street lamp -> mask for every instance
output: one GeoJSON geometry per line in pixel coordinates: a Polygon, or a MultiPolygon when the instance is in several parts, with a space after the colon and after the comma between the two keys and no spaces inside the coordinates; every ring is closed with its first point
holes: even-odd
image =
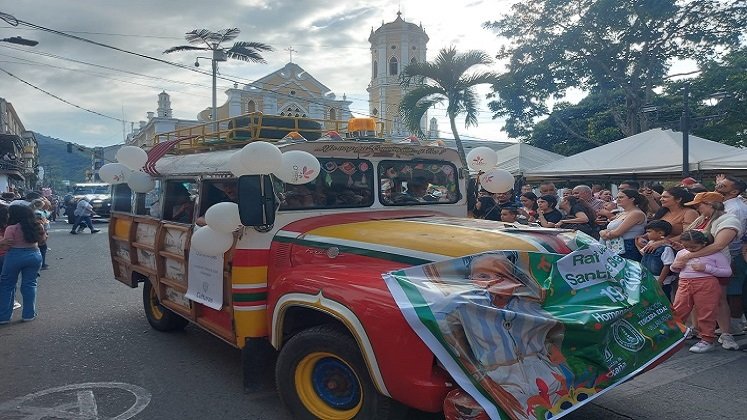
{"type": "Polygon", "coordinates": [[[18,36],[13,37],[0,39],[0,41],[5,42],[21,45],[28,46],[36,46],[38,43],[38,41],[26,39],[19,36],[18,36]]]}

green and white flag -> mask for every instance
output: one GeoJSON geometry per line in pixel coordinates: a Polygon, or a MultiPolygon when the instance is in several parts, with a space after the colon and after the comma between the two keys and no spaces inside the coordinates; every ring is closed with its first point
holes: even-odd
{"type": "Polygon", "coordinates": [[[561,417],[643,371],[673,352],[684,339],[683,326],[674,320],[668,301],[655,280],[639,263],[625,260],[585,235],[577,235],[571,247],[574,251],[566,255],[539,252],[497,251],[408,268],[383,275],[388,287],[409,324],[436,356],[461,388],[474,398],[492,419],[544,419],[561,417]]]}

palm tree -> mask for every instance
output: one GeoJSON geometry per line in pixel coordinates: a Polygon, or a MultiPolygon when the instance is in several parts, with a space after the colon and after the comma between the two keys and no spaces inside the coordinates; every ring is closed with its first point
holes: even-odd
{"type": "MultiPolygon", "coordinates": [[[[193,45],[185,45],[173,47],[164,51],[164,54],[181,51],[212,51],[212,109],[211,118],[213,122],[217,120],[216,87],[216,78],[218,62],[225,61],[229,58],[245,61],[259,63],[266,63],[266,60],[262,57],[261,52],[266,52],[273,51],[272,47],[266,44],[257,42],[247,42],[239,41],[234,43],[232,47],[228,48],[221,47],[221,43],[236,39],[241,31],[238,28],[222,29],[216,32],[205,29],[196,29],[186,33],[185,38],[190,44],[200,44],[199,46],[193,45]]],[[[200,65],[196,59],[195,66],[200,65]]]]}
{"type": "Polygon", "coordinates": [[[401,85],[406,89],[412,87],[404,96],[399,104],[400,114],[405,125],[419,136],[424,137],[420,122],[427,111],[435,105],[447,101],[447,113],[452,131],[463,166],[467,167],[465,152],[456,127],[456,117],[460,114],[465,113],[465,127],[477,126],[478,100],[473,88],[481,84],[491,84],[497,79],[497,74],[490,72],[480,72],[466,73],[474,66],[491,64],[492,60],[487,54],[481,51],[472,50],[465,53],[459,53],[452,47],[441,49],[434,62],[412,63],[404,68],[401,77],[401,85]]]}

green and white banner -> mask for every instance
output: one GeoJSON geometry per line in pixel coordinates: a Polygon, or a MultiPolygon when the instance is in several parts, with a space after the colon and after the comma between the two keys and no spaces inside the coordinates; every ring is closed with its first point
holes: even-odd
{"type": "Polygon", "coordinates": [[[570,246],[574,251],[566,255],[539,252],[501,251],[485,253],[413,267],[385,274],[384,279],[408,322],[461,387],[475,399],[492,419],[544,419],[561,417],[639,373],[673,350],[684,340],[683,327],[674,320],[668,301],[653,277],[638,263],[623,259],[585,235],[577,235],[570,246]]]}

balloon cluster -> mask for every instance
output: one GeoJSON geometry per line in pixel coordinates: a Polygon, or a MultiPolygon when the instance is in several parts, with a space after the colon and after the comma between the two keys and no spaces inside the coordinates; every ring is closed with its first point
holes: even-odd
{"type": "Polygon", "coordinates": [[[468,168],[479,173],[478,178],[481,186],[490,193],[504,193],[514,188],[514,177],[510,172],[495,167],[498,161],[498,155],[494,150],[488,147],[481,146],[472,149],[466,156],[468,168]]]}
{"type": "Polygon", "coordinates": [[[117,151],[116,156],[117,163],[111,163],[103,165],[99,170],[99,177],[105,182],[111,184],[118,184],[127,183],[131,190],[137,193],[145,193],[151,191],[155,186],[154,180],[146,173],[142,172],[142,168],[147,161],[147,153],[141,148],[134,146],[123,146],[117,151]]]}
{"type": "MultiPolygon", "coordinates": [[[[307,152],[295,150],[282,153],[278,147],[270,143],[258,141],[248,144],[231,156],[227,163],[228,170],[236,176],[248,175],[273,174],[282,181],[291,184],[304,184],[312,181],[320,174],[320,163],[313,155],[307,152]]],[[[193,234],[191,240],[191,247],[204,255],[215,256],[221,255],[230,249],[233,244],[233,234],[241,225],[237,203],[227,202],[221,202],[209,207],[205,215],[205,221],[207,225],[196,230],[193,234]]]]}

